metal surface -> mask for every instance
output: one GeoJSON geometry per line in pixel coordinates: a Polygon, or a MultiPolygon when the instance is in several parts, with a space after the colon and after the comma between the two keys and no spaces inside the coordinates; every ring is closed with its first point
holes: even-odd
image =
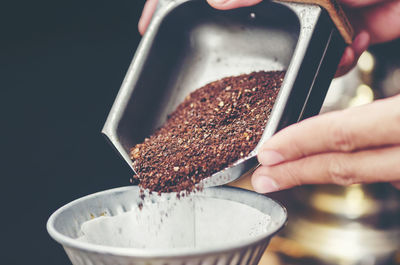
{"type": "Polygon", "coordinates": [[[233,165],[203,181],[205,187],[225,184],[235,180],[257,165],[256,155],[257,149],[263,142],[279,130],[302,119],[318,113],[345,46],[344,41],[334,26],[326,11],[315,5],[265,1],[255,6],[226,11],[216,10],[210,7],[204,0],[162,0],[137,51],[102,131],[132,169],[129,153],[130,148],[141,141],[164,123],[167,117],[190,92],[212,81],[228,76],[262,70],[288,70],[268,123],[261,140],[257,147],[246,157],[238,161],[233,165]]]}
{"type": "Polygon", "coordinates": [[[330,185],[300,187],[291,191],[287,191],[285,203],[291,213],[292,219],[281,235],[281,246],[271,246],[276,252],[280,252],[285,256],[295,260],[292,264],[334,264],[359,265],[396,264],[393,259],[400,247],[400,193],[389,184],[380,184],[363,185],[357,184],[346,187],[330,185]],[[311,258],[316,262],[310,262],[311,258]]]}
{"type": "MultiPolygon", "coordinates": [[[[64,247],[71,261],[75,265],[101,264],[106,265],[144,264],[149,265],[158,264],[162,265],[173,264],[244,264],[257,264],[271,237],[277,233],[286,223],[287,215],[285,208],[270,198],[255,193],[234,188],[222,187],[205,189],[201,194],[193,194],[193,196],[204,196],[234,201],[245,204],[271,216],[272,221],[267,232],[242,242],[233,244],[229,242],[225,245],[218,248],[182,249],[161,249],[157,250],[149,249],[134,249],[113,247],[96,245],[76,240],[79,235],[82,223],[93,218],[92,213],[96,214],[105,213],[109,216],[117,215],[130,210],[140,202],[139,188],[132,186],[104,191],[81,198],[66,205],[55,212],[48,220],[47,227],[49,234],[64,247]]],[[[162,196],[177,196],[174,194],[165,194],[162,196]]]]}

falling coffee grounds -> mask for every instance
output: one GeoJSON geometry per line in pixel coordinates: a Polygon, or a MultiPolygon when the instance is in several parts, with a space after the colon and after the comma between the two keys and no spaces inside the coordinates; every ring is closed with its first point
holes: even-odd
{"type": "Polygon", "coordinates": [[[229,166],[241,158],[246,156],[255,148],[261,137],[267,122],[284,77],[285,71],[274,71],[268,72],[260,71],[233,77],[229,77],[207,84],[188,95],[185,99],[169,117],[163,126],[158,129],[148,138],[131,149],[130,155],[133,162],[133,166],[137,173],[134,177],[134,181],[144,189],[157,192],[177,192],[184,191],[191,192],[200,181],[229,166]]]}

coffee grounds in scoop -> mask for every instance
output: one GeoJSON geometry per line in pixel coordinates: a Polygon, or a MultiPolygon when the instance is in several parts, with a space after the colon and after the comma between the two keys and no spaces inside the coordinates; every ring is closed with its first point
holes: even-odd
{"type": "Polygon", "coordinates": [[[165,192],[179,192],[184,191],[191,192],[200,181],[225,168],[249,154],[256,146],[262,135],[283,80],[285,71],[276,71],[266,72],[262,71],[233,77],[229,77],[207,84],[188,95],[185,99],[168,118],[164,125],[158,129],[141,143],[132,148],[130,154],[134,168],[138,174],[132,179],[143,188],[160,193],[165,192]]]}

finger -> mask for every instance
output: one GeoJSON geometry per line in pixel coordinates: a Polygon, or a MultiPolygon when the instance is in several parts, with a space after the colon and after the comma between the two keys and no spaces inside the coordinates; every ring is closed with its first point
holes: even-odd
{"type": "Polygon", "coordinates": [[[395,188],[400,189],[400,181],[395,181],[397,182],[393,182],[391,183],[395,188]]]}
{"type": "Polygon", "coordinates": [[[380,149],[376,149],[356,152],[352,153],[329,153],[316,155],[270,167],[263,166],[257,169],[252,176],[252,184],[255,191],[261,193],[271,192],[285,189],[304,184],[329,184],[348,185],[358,183],[389,182],[400,181],[400,146],[393,146],[380,149]]]}
{"type": "Polygon", "coordinates": [[[141,17],[139,20],[138,27],[140,33],[142,36],[145,32],[150,22],[155,10],[157,6],[158,0],[147,0],[144,6],[141,17]]]}
{"type": "Polygon", "coordinates": [[[353,7],[351,8],[359,7],[363,7],[377,4],[381,4],[379,3],[390,1],[390,0],[370,0],[361,0],[363,1],[357,0],[340,0],[340,3],[347,7],[353,7]]]}
{"type": "Polygon", "coordinates": [[[217,9],[228,10],[226,9],[231,9],[248,6],[254,5],[261,2],[263,0],[207,0],[208,3],[213,7],[217,9]]]}
{"type": "Polygon", "coordinates": [[[369,45],[370,39],[369,33],[365,31],[360,31],[362,32],[358,33],[353,42],[350,46],[346,47],[345,51],[342,57],[337,70],[335,77],[338,77],[343,75],[350,71],[356,64],[359,58],[363,52],[367,49],[369,45]]]}
{"type": "Polygon", "coordinates": [[[371,43],[377,43],[389,41],[400,37],[400,0],[392,0],[380,5],[373,6],[364,8],[361,13],[361,18],[358,19],[359,21],[356,26],[369,32],[371,36],[371,43]]]}
{"type": "Polygon", "coordinates": [[[347,46],[343,54],[337,70],[335,76],[335,77],[339,77],[345,74],[350,71],[356,60],[355,57],[353,48],[351,46],[347,46]]]}
{"type": "Polygon", "coordinates": [[[358,33],[353,42],[351,45],[352,48],[354,52],[355,58],[355,63],[361,55],[368,47],[370,43],[370,36],[368,32],[366,31],[362,31],[358,33]]]}
{"type": "Polygon", "coordinates": [[[379,100],[370,104],[341,111],[332,112],[307,119],[284,129],[277,133],[264,143],[258,154],[258,160],[263,165],[273,165],[286,161],[295,160],[305,156],[321,153],[338,151],[342,152],[346,152],[380,146],[400,143],[400,99],[400,95],[383,100],[379,100]]]}

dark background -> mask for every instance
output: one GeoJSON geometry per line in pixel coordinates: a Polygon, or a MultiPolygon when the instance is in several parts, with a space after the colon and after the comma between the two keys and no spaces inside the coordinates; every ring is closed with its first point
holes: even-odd
{"type": "Polygon", "coordinates": [[[70,264],[61,246],[50,238],[46,230],[46,222],[51,213],[69,201],[94,192],[120,186],[129,185],[130,172],[128,168],[100,134],[101,129],[140,40],[136,26],[145,0],[130,0],[108,1],[101,0],[67,1],[26,1],[2,1],[0,19],[0,76],[2,121],[1,126],[1,189],[2,249],[0,253],[0,264],[8,265],[19,264],[70,264]]]}

